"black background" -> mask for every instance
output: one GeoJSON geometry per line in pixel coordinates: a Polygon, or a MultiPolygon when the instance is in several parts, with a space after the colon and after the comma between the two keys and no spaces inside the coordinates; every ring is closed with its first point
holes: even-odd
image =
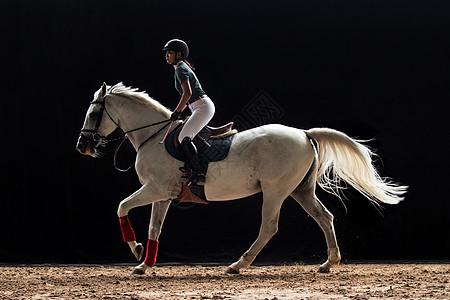
{"type": "MultiPolygon", "coordinates": [[[[450,249],[448,179],[448,128],[450,13],[448,1],[367,0],[327,1],[86,1],[7,1],[2,4],[2,69],[0,111],[1,139],[0,262],[129,262],[133,259],[122,239],[116,213],[119,202],[140,187],[135,172],[121,173],[114,170],[111,155],[98,159],[82,156],[74,148],[89,102],[104,80],[111,85],[121,81],[126,85],[140,88],[173,110],[179,98],[173,86],[173,68],[165,63],[161,48],[170,38],[181,38],[188,42],[196,72],[205,90],[215,103],[217,112],[211,124],[219,125],[233,119],[263,89],[285,112],[279,123],[299,128],[331,127],[361,139],[375,139],[367,144],[376,149],[381,159],[375,160],[380,173],[411,186],[403,204],[387,208],[383,217],[359,195],[350,192],[347,209],[333,196],[318,191],[320,198],[334,215],[338,239],[344,260],[399,259],[448,259],[450,249]]],[[[170,208],[160,240],[159,262],[230,262],[236,259],[251,245],[259,231],[261,195],[245,199],[208,205],[175,205],[170,208]]],[[[279,232],[256,259],[258,263],[324,260],[326,256],[325,240],[318,226],[290,197],[282,207],[279,232]]],[[[139,241],[146,242],[150,207],[130,211],[130,217],[139,241]]],[[[133,162],[135,154],[128,148],[121,153],[120,160],[124,166],[133,162]]]]}

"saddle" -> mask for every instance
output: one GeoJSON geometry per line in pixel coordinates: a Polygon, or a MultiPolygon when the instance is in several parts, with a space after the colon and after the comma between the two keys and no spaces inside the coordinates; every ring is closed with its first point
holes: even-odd
{"type": "MultiPolygon", "coordinates": [[[[232,128],[235,123],[231,122],[227,124],[219,127],[206,126],[194,137],[193,142],[196,147],[204,169],[204,174],[206,174],[209,162],[221,161],[227,157],[234,136],[237,132],[237,130],[232,128]]],[[[194,185],[187,186],[183,184],[181,194],[175,200],[181,202],[190,202],[208,204],[204,191],[204,186],[194,185]]],[[[168,153],[173,157],[181,161],[186,162],[186,158],[180,146],[178,139],[180,132],[183,127],[185,122],[184,122],[170,132],[165,141],[165,146],[168,153]]]]}
{"type": "MultiPolygon", "coordinates": [[[[210,146],[206,143],[204,143],[210,139],[216,140],[225,138],[233,135],[238,132],[236,129],[232,129],[234,122],[230,122],[220,127],[214,127],[207,125],[194,137],[193,142],[197,148],[197,151],[200,153],[204,146],[210,146]]],[[[173,135],[175,147],[178,149],[180,145],[179,140],[178,142],[178,137],[185,123],[184,122],[174,130],[174,135],[173,135]]]]}
{"type": "MultiPolygon", "coordinates": [[[[225,159],[228,153],[234,135],[238,132],[236,129],[231,129],[235,123],[231,122],[219,127],[206,126],[194,137],[193,142],[197,149],[199,156],[205,164],[225,159]]],[[[170,132],[165,141],[165,146],[168,153],[173,157],[183,162],[186,162],[186,158],[180,147],[180,144],[178,140],[179,135],[185,123],[184,122],[170,132]]],[[[206,168],[204,173],[206,174],[206,168]]]]}

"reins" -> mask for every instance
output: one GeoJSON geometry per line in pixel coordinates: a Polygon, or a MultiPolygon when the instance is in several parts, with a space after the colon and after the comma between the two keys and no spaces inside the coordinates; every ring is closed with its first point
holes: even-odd
{"type": "MultiPolygon", "coordinates": [[[[168,123],[172,120],[169,119],[168,120],[164,120],[159,122],[154,123],[140,127],[124,132],[125,135],[129,133],[143,129],[154,126],[165,123],[167,123],[166,125],[167,127],[168,123]]],[[[161,131],[165,126],[160,129],[161,131]]],[[[145,140],[141,145],[146,142],[145,140]]],[[[139,147],[140,149],[140,146],[139,147]]]]}
{"type": "Polygon", "coordinates": [[[138,130],[161,124],[165,122],[166,122],[166,124],[153,134],[141,143],[138,147],[137,152],[138,152],[145,143],[149,141],[155,137],[165,128],[169,125],[168,121],[172,121],[170,120],[166,120],[164,121],[155,123],[137,128],[123,133],[122,137],[110,140],[112,141],[116,140],[121,139],[121,140],[116,147],[114,154],[113,160],[113,164],[116,170],[120,171],[121,172],[126,172],[130,170],[133,165],[132,163],[127,169],[121,169],[117,167],[116,158],[119,151],[122,145],[122,144],[129,138],[125,135],[131,132],[138,131],[138,130]]]}

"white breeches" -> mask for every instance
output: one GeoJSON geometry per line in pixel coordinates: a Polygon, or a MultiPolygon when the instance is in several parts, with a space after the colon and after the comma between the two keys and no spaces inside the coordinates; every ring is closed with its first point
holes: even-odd
{"type": "Polygon", "coordinates": [[[215,112],[215,108],[214,104],[208,96],[204,95],[198,100],[189,105],[192,114],[182,129],[179,135],[179,142],[181,143],[185,137],[190,137],[192,140],[200,131],[213,117],[215,112]]]}

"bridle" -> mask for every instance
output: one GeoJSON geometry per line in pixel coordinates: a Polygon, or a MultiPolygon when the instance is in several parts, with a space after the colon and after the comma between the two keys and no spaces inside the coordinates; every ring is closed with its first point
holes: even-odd
{"type": "Polygon", "coordinates": [[[121,137],[117,138],[108,138],[108,136],[104,136],[97,132],[101,124],[103,116],[103,113],[106,112],[108,116],[111,120],[117,127],[121,129],[118,123],[112,118],[110,114],[106,108],[106,94],[103,98],[103,101],[95,100],[90,102],[91,106],[93,104],[100,104],[101,108],[99,112],[98,113],[99,117],[97,118],[96,123],[94,127],[94,129],[86,129],[82,128],[81,131],[80,136],[85,138],[87,137],[83,134],[86,133],[90,133],[92,136],[92,141],[96,142],[96,145],[91,145],[95,148],[99,145],[101,145],[105,147],[109,142],[117,140],[121,138],[126,133],[123,133],[121,137]]]}
{"type": "Polygon", "coordinates": [[[117,167],[116,162],[116,157],[119,150],[122,145],[127,138],[127,134],[143,129],[165,123],[165,125],[141,143],[138,147],[137,152],[146,143],[158,135],[163,129],[169,125],[170,119],[165,120],[153,123],[143,126],[132,129],[133,130],[124,131],[120,126],[114,119],[108,111],[106,107],[106,94],[102,100],[94,100],[89,103],[92,104],[97,104],[101,105],[100,111],[98,112],[98,116],[95,124],[94,129],[88,129],[82,128],[80,133],[80,137],[85,140],[95,149],[100,145],[106,147],[108,143],[114,141],[121,140],[118,144],[115,150],[114,159],[114,165],[117,170],[124,172],[128,171],[131,167],[131,166],[124,170],[117,167]],[[120,129],[121,133],[119,137],[114,137],[104,136],[99,133],[98,130],[101,124],[104,111],[112,122],[120,129]],[[90,133],[92,137],[92,141],[85,136],[85,133],[90,133]]]}

